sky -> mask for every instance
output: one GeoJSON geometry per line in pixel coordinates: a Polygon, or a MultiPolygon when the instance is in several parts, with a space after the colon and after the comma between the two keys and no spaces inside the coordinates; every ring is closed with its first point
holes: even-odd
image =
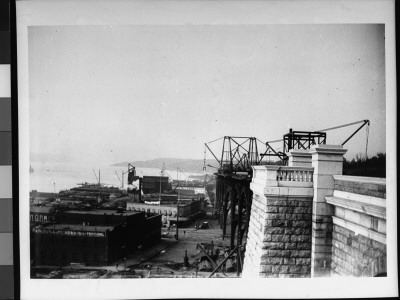
{"type": "MultiPolygon", "coordinates": [[[[288,130],[313,131],[367,119],[371,121],[368,138],[368,156],[386,151],[385,70],[384,25],[364,24],[329,24],[323,25],[162,25],[96,26],[32,26],[28,30],[29,68],[30,156],[78,162],[111,163],[168,157],[202,159],[204,154],[204,143],[225,136],[252,136],[264,141],[280,139],[288,130]]],[[[366,154],[366,129],[364,128],[344,146],[350,159],[358,153],[366,154]]],[[[360,124],[327,132],[328,144],[341,144],[360,124]]],[[[282,148],[281,142],[273,147],[282,148]]]]}

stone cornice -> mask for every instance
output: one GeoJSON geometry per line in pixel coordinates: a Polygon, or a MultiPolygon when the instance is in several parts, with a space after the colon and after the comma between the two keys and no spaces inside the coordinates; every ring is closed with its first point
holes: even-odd
{"type": "Polygon", "coordinates": [[[385,185],[386,187],[386,178],[368,177],[357,176],[339,175],[333,175],[334,179],[340,181],[356,182],[365,183],[370,183],[380,185],[385,185]]]}
{"type": "Polygon", "coordinates": [[[366,204],[361,202],[335,197],[325,197],[327,203],[332,205],[337,206],[356,211],[369,215],[384,219],[386,219],[386,208],[379,206],[368,204],[366,204]]]}
{"type": "Polygon", "coordinates": [[[305,150],[291,149],[287,155],[290,156],[296,157],[300,157],[311,158],[311,152],[310,154],[309,150],[305,150]]]}
{"type": "Polygon", "coordinates": [[[315,145],[315,146],[311,148],[310,153],[313,154],[333,155],[339,155],[343,156],[347,151],[347,149],[343,149],[343,146],[337,145],[315,145]]]}
{"type": "Polygon", "coordinates": [[[371,205],[383,207],[386,207],[386,199],[384,198],[375,197],[367,195],[362,195],[362,194],[346,192],[344,191],[334,190],[334,192],[333,196],[339,198],[345,199],[347,201],[353,201],[361,203],[361,205],[371,205]]]}
{"type": "Polygon", "coordinates": [[[314,195],[314,191],[312,187],[271,187],[269,186],[264,188],[264,196],[269,197],[284,197],[303,198],[310,198],[312,199],[314,195]]]}

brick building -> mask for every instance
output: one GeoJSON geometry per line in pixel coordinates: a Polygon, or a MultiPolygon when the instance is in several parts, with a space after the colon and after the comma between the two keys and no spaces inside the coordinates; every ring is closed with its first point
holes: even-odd
{"type": "Polygon", "coordinates": [[[71,210],[60,213],[57,217],[54,224],[49,224],[38,226],[33,229],[34,244],[34,263],[37,265],[66,265],[72,263],[83,263],[89,265],[107,265],[119,259],[125,258],[127,254],[135,250],[141,245],[145,245],[150,244],[159,240],[161,236],[161,215],[147,215],[143,212],[123,211],[118,212],[106,210],[80,211],[71,210]]]}

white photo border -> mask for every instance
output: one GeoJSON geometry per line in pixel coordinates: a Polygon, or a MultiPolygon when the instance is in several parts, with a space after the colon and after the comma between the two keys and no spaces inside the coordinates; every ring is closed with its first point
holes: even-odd
{"type": "Polygon", "coordinates": [[[304,1],[202,1],[198,0],[186,1],[141,1],[115,1],[93,0],[81,1],[61,0],[55,1],[29,0],[16,2],[17,14],[19,137],[19,197],[21,292],[21,299],[104,299],[139,298],[143,299],[182,298],[299,298],[322,297],[336,298],[383,297],[398,296],[397,279],[397,230],[396,143],[392,141],[396,134],[395,10],[394,0],[304,1]],[[206,24],[210,25],[263,24],[341,24],[385,24],[386,114],[386,127],[387,143],[386,147],[387,155],[387,252],[388,258],[387,277],[375,278],[333,278],[249,280],[237,279],[115,279],[104,280],[90,279],[73,280],[30,279],[29,240],[29,172],[29,123],[28,26],[82,25],[142,25],[146,24],[163,25],[206,24]]]}

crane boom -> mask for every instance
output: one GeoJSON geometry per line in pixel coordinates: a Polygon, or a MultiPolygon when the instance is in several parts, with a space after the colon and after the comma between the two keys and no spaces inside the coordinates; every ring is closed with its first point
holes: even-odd
{"type": "Polygon", "coordinates": [[[117,176],[121,184],[123,184],[116,170],[115,173],[117,176]]]}
{"type": "Polygon", "coordinates": [[[96,179],[96,181],[100,182],[99,181],[99,180],[93,168],[92,170],[96,179]]]}
{"type": "MultiPolygon", "coordinates": [[[[343,128],[349,126],[358,124],[363,123],[353,134],[342,143],[342,146],[350,140],[359,130],[367,124],[368,124],[369,126],[370,122],[369,120],[361,120],[355,122],[349,123],[342,125],[337,126],[324,129],[316,131],[314,132],[325,132],[331,130],[343,128]]],[[[284,140],[282,139],[278,139],[276,140],[275,140],[267,142],[269,144],[279,142],[284,140]]]]}
{"type": "Polygon", "coordinates": [[[327,131],[341,128],[357,124],[362,123],[364,123],[363,126],[367,123],[369,123],[369,120],[361,120],[359,121],[358,121],[342,125],[329,128],[320,130],[318,131],[327,131]]]}
{"type": "Polygon", "coordinates": [[[358,131],[366,125],[370,126],[368,125],[370,125],[370,121],[368,120],[363,120],[363,124],[352,134],[342,143],[342,146],[346,144],[358,131]]]}

